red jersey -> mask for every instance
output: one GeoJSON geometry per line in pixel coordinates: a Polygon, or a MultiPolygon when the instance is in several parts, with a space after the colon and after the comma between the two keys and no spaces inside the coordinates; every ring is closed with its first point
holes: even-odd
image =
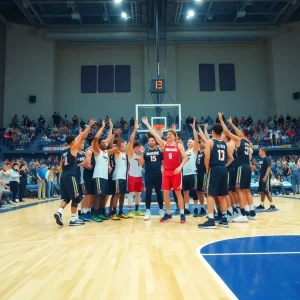
{"type": "Polygon", "coordinates": [[[175,145],[170,145],[167,143],[164,148],[164,153],[163,164],[164,170],[168,171],[169,170],[173,170],[173,171],[180,166],[181,162],[181,154],[178,147],[178,143],[173,144],[175,145]]]}

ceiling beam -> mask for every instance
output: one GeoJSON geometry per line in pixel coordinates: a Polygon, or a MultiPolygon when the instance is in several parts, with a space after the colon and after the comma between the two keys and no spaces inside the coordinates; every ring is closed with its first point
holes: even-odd
{"type": "Polygon", "coordinates": [[[40,23],[44,28],[45,24],[42,19],[41,19],[39,15],[33,6],[30,2],[29,0],[26,0],[27,3],[30,8],[34,14],[37,19],[38,19],[40,23]]]}
{"type": "Polygon", "coordinates": [[[111,20],[110,15],[108,12],[107,6],[106,3],[103,3],[105,14],[107,18],[109,24],[111,24],[111,20]]]}
{"type": "Polygon", "coordinates": [[[26,7],[24,7],[23,2],[22,0],[14,0],[14,2],[19,8],[24,15],[30,23],[30,24],[36,28],[38,28],[40,27],[38,23],[35,18],[36,17],[32,17],[28,8],[26,7]]]}
{"type": "Polygon", "coordinates": [[[204,23],[206,23],[209,17],[210,12],[213,5],[213,2],[210,2],[208,7],[204,21],[204,23]]]}
{"type": "Polygon", "coordinates": [[[280,24],[283,24],[287,22],[293,14],[297,11],[300,6],[300,0],[297,1],[299,2],[294,5],[291,5],[289,10],[288,10],[286,15],[282,17],[281,21],[280,19],[280,24]]]}
{"type": "MultiPolygon", "coordinates": [[[[110,0],[74,0],[72,1],[76,4],[101,4],[106,3],[110,4],[114,1],[110,0]]],[[[31,0],[31,3],[36,4],[61,4],[62,2],[66,2],[66,0],[31,0]]],[[[130,3],[134,2],[143,3],[147,3],[148,0],[123,0],[123,3],[130,3]]],[[[212,2],[220,2],[235,3],[240,1],[234,0],[215,0],[212,2]]],[[[181,0],[181,2],[186,3],[193,3],[196,1],[192,0],[181,0]]],[[[248,2],[255,3],[261,3],[262,1],[262,0],[252,0],[248,2]]],[[[264,2],[269,2],[274,3],[274,0],[263,0],[263,3],[264,2]]],[[[289,0],[280,0],[280,2],[289,2],[289,0]]],[[[211,2],[211,0],[203,0],[203,2],[211,2]]]]}
{"type": "MultiPolygon", "coordinates": [[[[246,0],[243,6],[238,9],[241,10],[245,10],[247,5],[246,2],[247,4],[246,0]]],[[[238,10],[236,13],[236,16],[234,20],[233,19],[233,23],[235,23],[239,17],[238,16],[237,14],[238,10]]]]}
{"type": "Polygon", "coordinates": [[[180,1],[175,1],[173,7],[172,24],[178,24],[180,20],[182,14],[183,2],[182,0],[180,1]]]}
{"type": "Polygon", "coordinates": [[[0,20],[4,25],[5,27],[9,29],[13,29],[13,28],[10,22],[1,14],[0,15],[0,20]]]}
{"type": "Polygon", "coordinates": [[[291,4],[293,0],[290,0],[290,1],[285,4],[285,5],[278,14],[272,21],[274,23],[278,23],[276,22],[280,19],[278,18],[281,18],[283,14],[291,4]]]}
{"type": "MultiPolygon", "coordinates": [[[[278,0],[274,2],[270,7],[268,12],[271,13],[276,5],[281,1],[279,0],[278,0]]],[[[267,17],[267,15],[265,15],[262,19],[262,21],[266,19],[267,17]]]]}

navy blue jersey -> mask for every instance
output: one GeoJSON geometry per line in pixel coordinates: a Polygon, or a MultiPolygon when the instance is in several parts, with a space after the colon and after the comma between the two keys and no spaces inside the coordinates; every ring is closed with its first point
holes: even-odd
{"type": "Polygon", "coordinates": [[[213,146],[211,150],[210,161],[210,168],[217,166],[225,166],[228,160],[227,147],[226,143],[224,141],[220,141],[215,139],[212,139],[213,143],[213,146]]]}
{"type": "Polygon", "coordinates": [[[92,152],[91,161],[92,169],[84,169],[84,172],[85,176],[89,176],[92,177],[93,175],[94,170],[95,166],[95,159],[93,150],[89,148],[90,149],[85,150],[87,151],[85,152],[90,151],[92,152]]]}
{"type": "Polygon", "coordinates": [[[227,167],[228,170],[235,170],[237,167],[237,152],[238,151],[234,150],[233,155],[233,159],[234,159],[232,163],[229,165],[227,167]]]}
{"type": "Polygon", "coordinates": [[[270,167],[271,167],[271,161],[269,157],[265,156],[260,163],[261,167],[260,172],[260,179],[262,180],[266,174],[267,168],[270,167]]]}
{"type": "Polygon", "coordinates": [[[154,150],[148,149],[144,154],[145,166],[145,170],[146,174],[157,174],[161,173],[161,167],[163,158],[163,154],[159,149],[159,148],[152,149],[154,150]]]}
{"type": "Polygon", "coordinates": [[[108,177],[111,178],[112,178],[114,170],[115,170],[115,159],[114,154],[113,154],[109,156],[109,162],[110,166],[112,169],[113,170],[109,173],[108,177]]]}
{"type": "Polygon", "coordinates": [[[250,165],[250,150],[251,152],[250,144],[247,140],[243,139],[241,139],[241,143],[239,148],[237,150],[238,162],[238,166],[245,165],[250,165]]]}
{"type": "Polygon", "coordinates": [[[81,164],[85,159],[85,152],[78,152],[77,155],[76,163],[77,167],[77,173],[76,180],[80,183],[82,168],[77,166],[79,165],[77,164],[81,164]]]}
{"type": "Polygon", "coordinates": [[[204,151],[198,151],[196,163],[196,165],[198,173],[204,172],[206,171],[204,162],[205,156],[204,151]]]}
{"type": "Polygon", "coordinates": [[[71,153],[71,152],[70,148],[68,148],[64,150],[62,154],[62,173],[65,175],[75,176],[76,178],[77,172],[76,156],[75,158],[71,153]]]}

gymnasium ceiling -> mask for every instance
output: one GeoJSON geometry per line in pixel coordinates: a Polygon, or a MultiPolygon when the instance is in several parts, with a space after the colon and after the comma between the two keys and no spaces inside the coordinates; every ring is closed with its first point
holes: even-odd
{"type": "Polygon", "coordinates": [[[59,0],[0,0],[0,21],[9,28],[14,23],[30,25],[37,28],[50,28],[109,27],[115,28],[136,27],[154,27],[154,14],[155,1],[158,1],[158,16],[161,24],[166,23],[168,27],[178,28],[209,27],[217,27],[232,26],[233,28],[244,27],[251,27],[278,26],[300,20],[300,0],[280,0],[276,1],[266,0],[248,0],[244,1],[228,0],[183,0],[179,1],[175,0],[124,0],[117,4],[114,0],[75,0],[71,1],[59,0]],[[194,10],[194,17],[187,18],[188,12],[194,10]],[[121,17],[122,12],[126,13],[128,17],[127,20],[121,17]]]}

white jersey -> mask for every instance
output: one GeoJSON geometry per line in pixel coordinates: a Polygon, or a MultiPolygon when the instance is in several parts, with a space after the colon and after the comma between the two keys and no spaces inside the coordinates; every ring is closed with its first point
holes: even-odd
{"type": "Polygon", "coordinates": [[[112,176],[114,181],[119,179],[126,180],[127,176],[127,157],[125,152],[119,152],[119,154],[118,158],[115,158],[115,168],[112,176]]]}
{"type": "Polygon", "coordinates": [[[100,150],[100,154],[97,158],[95,155],[95,166],[93,174],[93,178],[97,178],[108,179],[108,168],[109,160],[107,151],[104,151],[100,150]]]}
{"type": "Polygon", "coordinates": [[[187,157],[188,159],[187,163],[183,166],[183,176],[188,175],[192,175],[197,174],[197,170],[196,165],[197,155],[194,151],[193,149],[188,149],[186,152],[187,157]]]}
{"type": "Polygon", "coordinates": [[[129,169],[128,173],[130,176],[137,177],[142,177],[142,166],[140,166],[138,165],[140,156],[133,153],[133,155],[131,159],[129,161],[129,169]]]}

